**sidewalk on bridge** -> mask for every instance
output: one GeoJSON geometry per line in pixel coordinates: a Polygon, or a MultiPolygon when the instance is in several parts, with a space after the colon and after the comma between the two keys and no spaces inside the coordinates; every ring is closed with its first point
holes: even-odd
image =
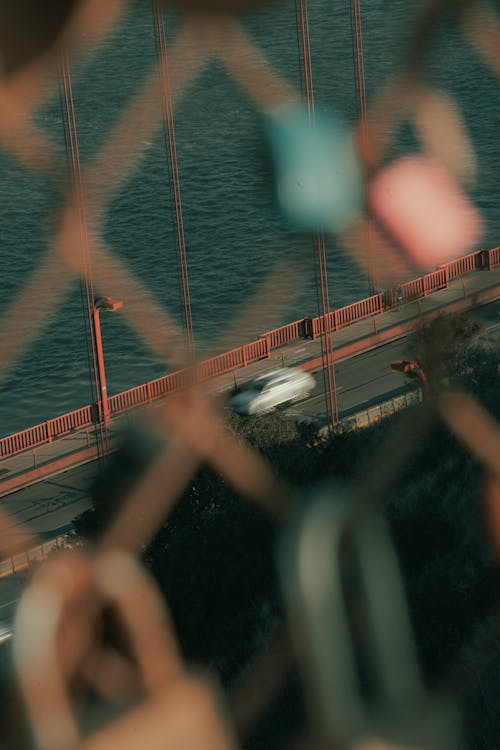
{"type": "MultiPolygon", "coordinates": [[[[497,287],[500,295],[500,268],[492,271],[477,271],[466,277],[450,283],[449,287],[414,301],[403,304],[400,309],[393,308],[389,311],[359,321],[343,328],[333,334],[334,349],[337,350],[356,341],[368,340],[375,334],[395,328],[406,322],[440,309],[444,309],[453,303],[466,298],[473,299],[477,293],[497,287]]],[[[84,455],[89,448],[95,459],[95,437],[93,428],[88,428],[59,439],[49,444],[45,444],[12,457],[0,461],[0,496],[2,481],[55,461],[61,457],[72,453],[84,455]]],[[[217,377],[210,381],[210,390],[218,392],[228,390],[235,384],[240,384],[270,370],[283,366],[297,365],[321,357],[321,340],[312,341],[305,339],[273,351],[270,358],[259,361],[217,377]]],[[[126,429],[128,422],[127,414],[113,420],[108,430],[111,444],[115,444],[118,437],[126,429]]],[[[80,463],[91,459],[85,457],[80,463]]]]}

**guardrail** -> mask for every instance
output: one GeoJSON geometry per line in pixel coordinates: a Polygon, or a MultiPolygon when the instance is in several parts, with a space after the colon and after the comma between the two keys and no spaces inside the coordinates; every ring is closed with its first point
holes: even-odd
{"type": "Polygon", "coordinates": [[[61,535],[28,550],[19,553],[13,556],[4,559],[0,561],[0,578],[20,571],[27,568],[34,563],[44,560],[52,551],[66,547],[66,537],[61,535]]]}
{"type": "Polygon", "coordinates": [[[446,268],[449,280],[451,280],[467,274],[473,271],[487,267],[484,256],[489,252],[487,251],[480,250],[456,259],[441,267],[446,268]]]}
{"type": "MultiPolygon", "coordinates": [[[[315,338],[328,330],[335,330],[383,312],[396,304],[395,290],[388,290],[335,310],[324,316],[312,318],[303,318],[260,335],[256,340],[198,363],[195,367],[182,369],[109,397],[110,415],[117,415],[160,399],[188,385],[195,377],[206,380],[269,357],[272,350],[304,338],[315,338]]],[[[92,425],[100,413],[100,409],[88,405],[35,426],[0,439],[0,459],[10,457],[92,425]]],[[[403,302],[417,299],[447,287],[449,281],[480,269],[491,270],[500,264],[500,247],[487,250],[479,250],[461,257],[441,266],[435,271],[407,282],[401,285],[403,302]]]]}
{"type": "Polygon", "coordinates": [[[55,439],[89,426],[93,425],[92,407],[88,405],[78,409],[6,437],[0,439],[0,457],[6,457],[40,445],[51,442],[55,439]]]}
{"type": "MultiPolygon", "coordinates": [[[[414,406],[422,402],[423,396],[421,389],[417,389],[400,394],[391,398],[348,415],[341,418],[336,427],[339,432],[362,429],[368,427],[409,407],[414,406]]],[[[330,431],[330,427],[326,426],[319,430],[319,436],[324,437],[328,435],[330,431]]]]}
{"type": "Polygon", "coordinates": [[[383,312],[385,308],[384,300],[385,294],[380,293],[335,310],[324,316],[319,316],[315,318],[309,319],[309,336],[314,339],[325,332],[325,330],[335,330],[376,314],[383,312]]]}
{"type": "Polygon", "coordinates": [[[262,335],[260,338],[267,338],[271,349],[275,349],[299,339],[308,337],[308,318],[303,318],[293,322],[262,335]]]}

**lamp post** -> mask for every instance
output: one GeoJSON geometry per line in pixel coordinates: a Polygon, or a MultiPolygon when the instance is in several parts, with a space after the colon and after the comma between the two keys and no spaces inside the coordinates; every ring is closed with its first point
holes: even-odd
{"type": "Polygon", "coordinates": [[[104,296],[95,299],[93,306],[93,319],[94,335],[97,359],[98,366],[99,386],[99,393],[101,405],[101,411],[105,425],[109,423],[110,419],[106,380],[100,321],[100,311],[104,310],[107,312],[115,312],[123,307],[123,301],[114,299],[108,296],[104,296]]]}
{"type": "Polygon", "coordinates": [[[403,373],[418,380],[422,388],[422,391],[424,398],[427,396],[428,382],[427,376],[421,366],[416,361],[410,360],[397,360],[392,362],[391,363],[391,371],[396,372],[403,373]]]}

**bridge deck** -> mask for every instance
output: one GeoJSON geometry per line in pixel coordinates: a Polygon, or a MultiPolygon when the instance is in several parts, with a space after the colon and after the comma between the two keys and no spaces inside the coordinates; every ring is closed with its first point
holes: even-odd
{"type": "MultiPolygon", "coordinates": [[[[450,283],[448,287],[403,305],[399,311],[395,308],[351,324],[333,333],[333,338],[337,361],[362,352],[404,335],[421,318],[444,311],[468,309],[500,297],[500,267],[490,271],[477,271],[450,283]]],[[[96,447],[92,428],[87,428],[0,461],[0,497],[32,483],[96,458],[96,447]]],[[[209,388],[215,391],[227,390],[233,385],[251,379],[257,375],[283,365],[299,365],[309,369],[320,369],[321,340],[302,339],[296,342],[272,351],[270,357],[214,378],[209,383],[209,388]]],[[[127,425],[128,415],[114,418],[109,428],[109,433],[112,444],[127,425]]]]}

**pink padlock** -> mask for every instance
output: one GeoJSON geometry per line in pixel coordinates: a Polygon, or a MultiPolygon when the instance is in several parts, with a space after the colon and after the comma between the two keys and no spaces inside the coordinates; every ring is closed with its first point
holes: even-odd
{"type": "Polygon", "coordinates": [[[439,162],[425,155],[406,157],[380,170],[369,185],[367,196],[371,211],[386,232],[397,244],[413,265],[422,270],[433,270],[437,264],[444,263],[477,245],[481,236],[483,223],[480,215],[452,177],[439,162]]]}

